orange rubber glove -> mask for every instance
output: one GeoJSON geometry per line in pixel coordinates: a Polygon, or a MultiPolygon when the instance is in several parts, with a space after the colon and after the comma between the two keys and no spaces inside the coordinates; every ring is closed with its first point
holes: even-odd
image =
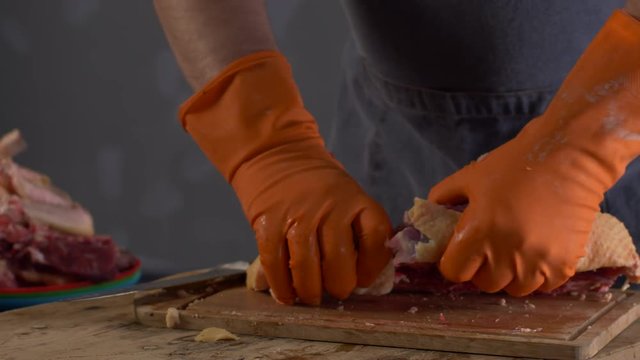
{"type": "Polygon", "coordinates": [[[368,197],[337,161],[326,151],[314,120],[304,107],[285,58],[277,51],[263,51],[246,56],[233,63],[181,107],[181,118],[184,126],[210,160],[232,185],[255,232],[261,261],[274,298],[281,303],[292,304],[297,298],[305,304],[320,304],[323,290],[339,299],[347,298],[356,286],[368,286],[389,261],[391,254],[384,244],[391,231],[390,221],[382,207],[368,197]]]}
{"type": "Polygon", "coordinates": [[[442,274],[451,281],[460,282],[470,280],[483,291],[494,292],[503,289],[513,296],[527,295],[537,289],[549,291],[561,285],[574,274],[577,260],[585,254],[585,245],[604,194],[623,175],[626,167],[640,152],[640,22],[622,11],[616,11],[583,54],[564,82],[550,105],[543,115],[533,120],[513,139],[455,173],[434,187],[429,194],[429,199],[440,204],[468,203],[439,265],[442,274]]]}

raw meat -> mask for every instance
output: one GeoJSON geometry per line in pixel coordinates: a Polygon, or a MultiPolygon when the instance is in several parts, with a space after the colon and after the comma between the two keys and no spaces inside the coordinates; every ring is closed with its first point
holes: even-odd
{"type": "MultiPolygon", "coordinates": [[[[394,291],[399,292],[428,293],[438,294],[457,295],[468,293],[476,293],[481,292],[470,282],[454,283],[444,279],[434,264],[424,263],[410,265],[402,265],[396,268],[396,276],[394,280],[394,291]]],[[[601,268],[603,269],[594,270],[578,273],[571,278],[564,284],[551,292],[552,295],[575,294],[585,293],[589,291],[603,293],[607,292],[614,284],[618,277],[624,274],[624,268],[601,268]]]]}
{"type": "MultiPolygon", "coordinates": [[[[26,213],[22,210],[19,198],[12,196],[4,205],[0,205],[0,258],[4,259],[10,268],[15,269],[15,275],[20,276],[22,270],[31,275],[28,279],[21,279],[27,282],[33,282],[35,272],[45,269],[55,274],[61,274],[74,279],[99,280],[111,278],[118,272],[117,259],[119,253],[118,248],[109,236],[88,236],[64,233],[42,224],[35,225],[30,223],[26,213]]],[[[126,264],[130,266],[130,260],[126,260],[126,264]]],[[[42,281],[49,284],[51,281],[42,281]]]]}
{"type": "MultiPolygon", "coordinates": [[[[394,290],[421,292],[448,293],[461,293],[478,291],[472,283],[453,283],[444,279],[437,269],[436,265],[442,255],[460,215],[461,208],[452,209],[423,200],[416,199],[412,208],[406,213],[405,224],[387,244],[395,253],[393,262],[396,268],[396,275],[394,279],[394,290]]],[[[640,260],[630,235],[622,223],[613,216],[606,214],[598,214],[587,247],[587,255],[578,262],[576,274],[561,287],[553,291],[553,294],[593,291],[606,292],[621,275],[625,275],[630,282],[640,281],[640,260]]]]}
{"type": "MultiPolygon", "coordinates": [[[[393,291],[457,295],[481,291],[470,282],[454,283],[446,280],[440,273],[436,265],[441,257],[452,234],[463,207],[450,208],[431,203],[417,198],[414,205],[405,215],[405,224],[398,228],[395,235],[386,243],[394,252],[394,258],[377,279],[369,288],[355,289],[354,294],[383,295],[393,291]]],[[[640,260],[630,235],[622,223],[613,216],[606,214],[599,214],[594,225],[587,247],[587,255],[579,261],[576,274],[563,285],[550,293],[551,295],[570,294],[583,294],[587,292],[606,293],[614,284],[619,277],[625,275],[630,282],[640,282],[640,260]]],[[[259,291],[268,289],[268,284],[257,258],[252,267],[252,282],[246,284],[250,288],[259,291]],[[263,284],[259,287],[252,286],[257,283],[263,284]]]]}
{"type": "Polygon", "coordinates": [[[82,206],[72,200],[68,194],[54,186],[47,176],[16,164],[11,158],[26,146],[18,131],[14,131],[0,138],[0,288],[40,285],[55,285],[78,281],[97,281],[113,278],[117,273],[131,268],[138,260],[130,253],[119,249],[110,236],[94,234],[92,217],[82,206]]]}
{"type": "Polygon", "coordinates": [[[0,183],[4,183],[5,192],[19,196],[22,202],[24,210],[29,216],[32,221],[43,223],[63,231],[90,236],[94,233],[92,216],[85,209],[71,199],[69,195],[52,185],[46,176],[20,166],[9,159],[0,159],[0,179],[0,183]]]}

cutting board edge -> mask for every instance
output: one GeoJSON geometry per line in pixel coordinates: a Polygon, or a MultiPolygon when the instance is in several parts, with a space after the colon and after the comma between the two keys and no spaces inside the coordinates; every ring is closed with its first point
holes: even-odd
{"type": "MultiPolygon", "coordinates": [[[[191,330],[201,330],[208,327],[221,327],[233,333],[243,335],[284,338],[291,338],[315,341],[322,341],[391,347],[420,349],[426,350],[452,352],[450,342],[446,342],[447,335],[426,337],[419,334],[412,334],[408,333],[400,334],[376,330],[358,329],[357,331],[346,329],[333,329],[320,333],[316,333],[318,326],[312,325],[297,324],[295,331],[274,320],[265,326],[264,321],[260,324],[254,321],[230,316],[214,318],[199,318],[196,312],[189,310],[180,310],[180,324],[175,328],[191,330]],[[388,344],[388,338],[396,338],[397,342],[393,345],[388,344]],[[341,336],[347,334],[351,335],[351,342],[347,336],[341,336]],[[268,330],[260,329],[272,325],[268,330]],[[375,340],[385,337],[385,341],[375,340]],[[306,333],[315,333],[312,337],[306,333]]],[[[488,355],[487,351],[480,349],[490,347],[496,351],[492,351],[490,355],[528,357],[562,360],[576,360],[580,350],[576,345],[558,340],[539,338],[535,341],[522,342],[522,338],[516,337],[479,334],[475,336],[461,336],[457,333],[457,339],[465,341],[465,347],[461,347],[455,350],[462,353],[488,355]],[[544,345],[544,349],[531,347],[531,344],[544,345]],[[549,358],[550,349],[555,356],[549,358]],[[483,339],[483,343],[477,344],[478,339],[483,339]]],[[[136,310],[138,321],[144,325],[159,327],[165,327],[163,316],[158,316],[156,311],[142,307],[136,310]]]]}
{"type": "MultiPolygon", "coordinates": [[[[622,318],[616,317],[611,311],[599,317],[594,324],[608,317],[614,317],[615,328],[613,332],[603,332],[594,327],[588,329],[572,340],[564,340],[535,337],[524,339],[518,336],[510,336],[506,334],[484,334],[456,331],[450,333],[472,345],[470,349],[457,349],[455,351],[476,354],[487,354],[487,351],[474,351],[473,340],[483,340],[485,349],[488,344],[493,344],[491,354],[507,356],[528,356],[550,358],[561,360],[570,359],[583,360],[595,355],[617,335],[623,331],[636,319],[640,318],[640,305],[638,301],[640,293],[633,293],[633,295],[625,298],[614,307],[615,312],[630,312],[631,316],[622,318]],[[544,345],[543,353],[533,349],[532,345],[544,345]],[[525,346],[524,351],[514,351],[521,350],[521,346],[525,346]],[[507,349],[497,351],[494,349],[507,349]],[[551,346],[554,351],[549,351],[551,346]]],[[[361,334],[348,329],[340,329],[344,333],[350,332],[356,340],[348,341],[343,338],[325,334],[310,336],[300,336],[301,326],[305,328],[305,332],[312,332],[318,325],[297,325],[298,329],[293,333],[287,333],[286,328],[278,325],[278,320],[268,321],[273,326],[268,332],[255,330],[255,321],[229,316],[218,315],[217,318],[198,319],[198,312],[187,310],[180,310],[182,322],[177,328],[197,330],[212,326],[219,326],[240,334],[321,341],[327,341],[358,344],[446,351],[452,351],[450,345],[440,343],[418,344],[407,340],[413,337],[420,338],[419,334],[402,333],[403,338],[391,345],[386,341],[376,341],[373,335],[397,337],[397,333],[388,334],[384,331],[378,330],[357,329],[361,334]],[[273,332],[274,328],[285,330],[273,332]]],[[[161,303],[135,307],[136,318],[141,324],[164,328],[165,301],[161,303]]],[[[175,308],[184,309],[189,302],[187,298],[184,302],[174,301],[175,308]]],[[[430,335],[434,340],[439,337],[430,335]]],[[[439,339],[447,338],[446,334],[439,339]]],[[[332,335],[332,332],[323,331],[332,335]]]]}
{"type": "Polygon", "coordinates": [[[640,293],[628,291],[626,297],[620,301],[605,314],[597,319],[592,326],[579,335],[574,341],[583,345],[579,347],[579,351],[576,358],[577,360],[588,359],[594,356],[608,344],[612,340],[637,320],[640,319],[640,293]],[[608,322],[609,326],[605,329],[598,325],[608,322]]]}

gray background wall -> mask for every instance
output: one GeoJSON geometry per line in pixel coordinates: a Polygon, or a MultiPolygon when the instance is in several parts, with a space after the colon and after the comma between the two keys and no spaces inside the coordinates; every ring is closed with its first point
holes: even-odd
{"type": "MultiPolygon", "coordinates": [[[[151,0],[0,0],[0,132],[20,128],[30,145],[28,151],[18,157],[18,162],[45,173],[93,213],[98,232],[110,234],[121,244],[142,257],[147,272],[155,274],[205,266],[240,259],[249,259],[257,254],[253,237],[232,191],[178,124],[175,114],[180,103],[192,94],[178,69],[155,15],[151,0]]],[[[339,79],[340,54],[347,36],[347,26],[339,1],[289,0],[267,0],[267,6],[281,50],[288,56],[308,108],[317,118],[325,135],[333,118],[339,79]]]]}

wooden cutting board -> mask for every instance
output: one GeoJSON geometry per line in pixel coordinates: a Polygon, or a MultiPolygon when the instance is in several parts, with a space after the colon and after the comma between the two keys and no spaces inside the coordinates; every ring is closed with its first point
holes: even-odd
{"type": "Polygon", "coordinates": [[[245,290],[241,276],[217,279],[185,288],[174,288],[138,296],[135,302],[135,310],[138,321],[151,326],[165,326],[165,315],[169,307],[176,307],[181,314],[178,328],[199,329],[210,327],[222,327],[234,333],[278,337],[471,353],[554,359],[586,359],[593,356],[618,334],[640,317],[640,293],[616,290],[609,296],[563,297],[537,296],[521,299],[485,294],[455,297],[414,294],[393,294],[383,297],[359,296],[340,302],[326,298],[321,307],[287,306],[276,304],[268,294],[245,290]]]}

